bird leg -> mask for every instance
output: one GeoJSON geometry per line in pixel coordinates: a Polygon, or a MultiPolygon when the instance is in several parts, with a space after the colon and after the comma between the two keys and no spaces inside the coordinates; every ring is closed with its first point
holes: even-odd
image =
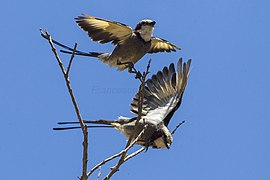
{"type": "Polygon", "coordinates": [[[135,65],[131,62],[121,62],[118,58],[117,61],[117,65],[126,65],[128,67],[128,71],[129,73],[133,73],[132,70],[134,66],[135,65]]]}
{"type": "Polygon", "coordinates": [[[130,62],[121,62],[118,58],[117,63],[117,65],[127,65],[128,69],[129,74],[130,73],[132,73],[136,74],[135,78],[138,79],[140,79],[142,76],[143,75],[139,72],[141,71],[137,71],[134,66],[134,63],[130,62]]]}
{"type": "Polygon", "coordinates": [[[146,142],[144,146],[145,146],[145,151],[146,153],[151,145],[150,141],[149,141],[147,142],[146,142]]]}

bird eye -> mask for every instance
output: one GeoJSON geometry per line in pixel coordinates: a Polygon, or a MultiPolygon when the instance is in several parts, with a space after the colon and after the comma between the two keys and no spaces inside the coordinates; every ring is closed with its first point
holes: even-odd
{"type": "Polygon", "coordinates": [[[142,29],[141,28],[142,24],[138,24],[135,29],[136,30],[142,29]]]}

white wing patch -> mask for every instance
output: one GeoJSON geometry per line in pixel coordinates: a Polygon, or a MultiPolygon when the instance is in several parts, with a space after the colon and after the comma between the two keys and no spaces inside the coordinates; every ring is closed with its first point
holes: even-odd
{"type": "MultiPolygon", "coordinates": [[[[144,119],[148,122],[154,124],[158,124],[162,122],[167,126],[173,114],[179,107],[181,103],[182,98],[187,82],[191,60],[186,63],[182,64],[182,59],[179,59],[177,67],[177,71],[175,71],[174,64],[170,64],[169,68],[166,67],[151,78],[146,81],[146,85],[145,87],[143,105],[142,114],[144,119]]],[[[131,105],[131,112],[138,115],[138,93],[136,96],[132,101],[131,105]]]]}

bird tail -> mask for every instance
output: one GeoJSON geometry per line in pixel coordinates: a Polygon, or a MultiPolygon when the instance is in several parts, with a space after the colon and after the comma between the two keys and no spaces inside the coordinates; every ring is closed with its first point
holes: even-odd
{"type": "MultiPolygon", "coordinates": [[[[110,53],[91,52],[85,52],[77,50],[74,53],[74,48],[69,47],[53,39],[52,38],[52,42],[57,45],[67,50],[60,50],[60,52],[68,54],[72,54],[80,56],[97,57],[99,60],[108,65],[109,65],[110,67],[115,66],[119,68],[117,69],[121,71],[127,68],[127,65],[118,65],[117,62],[109,59],[110,57],[110,53]]],[[[45,36],[42,32],[41,36],[46,39],[48,39],[47,36],[45,36]]]]}
{"type": "MultiPolygon", "coordinates": [[[[84,120],[84,123],[87,124],[97,124],[95,125],[87,125],[87,128],[110,128],[118,126],[115,124],[120,124],[115,121],[107,120],[84,120]]],[[[71,126],[69,127],[63,127],[57,128],[53,128],[53,130],[65,130],[78,129],[82,127],[78,126],[71,126]]],[[[76,121],[72,122],[58,122],[59,125],[66,125],[75,124],[79,124],[79,122],[75,122],[76,121]]]]}
{"type": "MultiPolygon", "coordinates": [[[[74,55],[84,56],[95,57],[100,57],[98,56],[104,54],[105,53],[91,52],[84,52],[76,50],[74,53],[74,55]]],[[[73,51],[61,50],[60,51],[60,52],[68,54],[73,54],[73,51]]]]}
{"type": "MultiPolygon", "coordinates": [[[[111,67],[114,66],[118,66],[116,62],[114,61],[109,60],[110,54],[108,53],[91,52],[87,52],[87,53],[85,52],[75,50],[74,55],[84,56],[93,57],[97,57],[99,60],[108,65],[111,67]]],[[[68,54],[73,54],[73,51],[60,50],[60,52],[68,54]]],[[[121,70],[119,71],[126,69],[126,64],[124,67],[120,67],[120,65],[118,69],[121,70]]]]}
{"type": "MultiPolygon", "coordinates": [[[[109,54],[107,56],[107,53],[91,52],[85,52],[77,50],[74,53],[74,55],[86,56],[93,57],[97,57],[99,58],[100,54],[102,59],[99,59],[104,62],[109,54]]],[[[60,50],[60,52],[68,54],[73,54],[74,48],[69,47],[53,39],[52,38],[52,42],[57,45],[67,50],[60,50]]],[[[46,39],[48,39],[47,36],[46,36],[42,33],[41,32],[41,36],[46,39]]]]}

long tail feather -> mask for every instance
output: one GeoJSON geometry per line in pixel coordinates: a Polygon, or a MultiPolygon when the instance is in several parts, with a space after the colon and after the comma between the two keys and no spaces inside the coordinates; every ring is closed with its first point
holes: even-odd
{"type": "MultiPolygon", "coordinates": [[[[113,125],[111,124],[117,122],[118,121],[110,120],[105,120],[101,119],[103,120],[84,120],[84,123],[89,124],[98,124],[113,125]]],[[[58,122],[59,125],[68,124],[77,124],[80,122],[76,121],[67,122],[69,121],[65,122],[58,122]]]]}
{"type": "MultiPolygon", "coordinates": [[[[86,52],[77,51],[73,54],[75,55],[86,56],[93,57],[97,57],[103,53],[94,52],[90,52],[86,53],[86,52]]],[[[60,50],[60,52],[68,54],[72,54],[74,52],[72,51],[60,50]]]]}
{"type": "MultiPolygon", "coordinates": [[[[68,51],[64,50],[60,50],[60,52],[69,54],[73,54],[72,53],[74,49],[63,44],[53,39],[52,38],[52,42],[57,45],[65,49],[70,50],[68,51]]],[[[84,56],[97,57],[103,53],[93,52],[89,52],[89,53],[77,50],[76,50],[74,54],[77,55],[84,56]]],[[[42,33],[41,32],[41,36],[46,39],[49,39],[42,33]]]]}
{"type": "MultiPolygon", "coordinates": [[[[67,130],[78,129],[82,128],[79,126],[75,126],[73,127],[67,127],[57,128],[53,128],[53,130],[67,130]]],[[[87,128],[111,128],[114,126],[109,126],[103,125],[105,126],[87,126],[87,128]]]]}

